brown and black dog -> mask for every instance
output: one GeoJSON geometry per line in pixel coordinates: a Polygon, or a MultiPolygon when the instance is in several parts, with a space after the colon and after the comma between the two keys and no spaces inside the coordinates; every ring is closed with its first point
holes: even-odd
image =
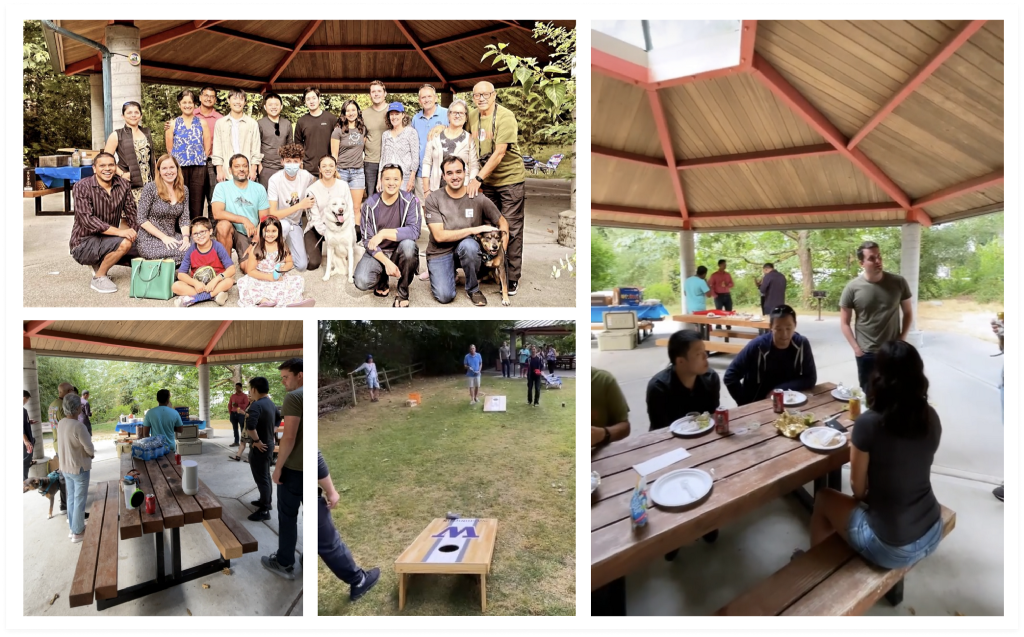
{"type": "Polygon", "coordinates": [[[511,302],[508,293],[508,285],[502,231],[492,231],[475,235],[481,247],[481,256],[482,260],[481,269],[482,274],[480,278],[483,280],[488,277],[499,283],[503,306],[510,306],[511,302]]]}
{"type": "Polygon", "coordinates": [[[45,476],[42,478],[30,478],[23,481],[23,494],[36,489],[40,494],[49,500],[49,505],[48,520],[53,517],[52,513],[54,502],[54,498],[59,492],[59,487],[58,480],[51,480],[45,476]]]}

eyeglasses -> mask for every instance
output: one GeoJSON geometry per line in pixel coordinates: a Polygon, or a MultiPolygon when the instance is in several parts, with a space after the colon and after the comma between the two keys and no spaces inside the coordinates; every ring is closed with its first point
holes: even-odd
{"type": "Polygon", "coordinates": [[[401,166],[397,164],[391,163],[384,165],[382,169],[380,170],[395,169],[401,169],[401,166]]]}
{"type": "Polygon", "coordinates": [[[482,99],[486,99],[495,94],[495,90],[487,93],[473,93],[472,95],[473,99],[478,101],[482,99]]]}
{"type": "Polygon", "coordinates": [[[466,113],[465,112],[449,110],[449,114],[452,116],[466,117],[466,113]]]}
{"type": "Polygon", "coordinates": [[[196,231],[191,233],[191,236],[196,237],[202,237],[206,236],[210,234],[210,231],[206,230],[202,230],[204,231],[196,231]]]}
{"type": "Polygon", "coordinates": [[[274,130],[275,136],[280,136],[280,123],[278,122],[279,123],[274,123],[274,130]]]}

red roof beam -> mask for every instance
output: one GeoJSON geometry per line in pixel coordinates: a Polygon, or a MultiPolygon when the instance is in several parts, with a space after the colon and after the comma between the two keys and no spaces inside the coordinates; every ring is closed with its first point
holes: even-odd
{"type": "Polygon", "coordinates": [[[848,142],[847,148],[852,149],[858,144],[891,113],[902,103],[971,37],[984,26],[987,20],[974,20],[965,22],[949,36],[897,91],[848,142]]]}
{"type": "MultiPolygon", "coordinates": [[[[671,135],[660,99],[656,90],[646,90],[655,123],[667,165],[672,166],[676,164],[671,135]]],[[[684,224],[688,222],[688,213],[681,178],[678,171],[672,171],[672,184],[684,224]]]]}
{"type": "Polygon", "coordinates": [[[591,154],[594,155],[611,159],[630,162],[647,167],[666,168],[669,166],[663,158],[652,157],[613,149],[591,144],[591,154]]]}
{"type": "Polygon", "coordinates": [[[684,160],[677,162],[677,170],[725,166],[743,163],[754,163],[764,161],[782,160],[833,154],[840,152],[830,144],[815,145],[736,154],[684,160]]]}
{"type": "Polygon", "coordinates": [[[736,65],[672,79],[651,82],[651,87],[659,89],[673,87],[716,78],[734,76],[749,71],[753,65],[757,20],[743,20],[741,24],[740,60],[736,65]]]}
{"type": "MultiPolygon", "coordinates": [[[[304,345],[300,344],[246,348],[229,350],[213,351],[209,352],[209,357],[219,357],[233,355],[260,354],[261,353],[272,353],[284,351],[301,351],[304,345]]],[[[202,353],[197,353],[197,355],[202,355],[202,353]]]]}
{"type": "Polygon", "coordinates": [[[204,350],[203,355],[204,357],[208,356],[215,347],[224,334],[230,326],[232,322],[231,320],[224,320],[220,325],[204,350]]]}
{"type": "Polygon", "coordinates": [[[143,59],[141,63],[141,67],[157,70],[194,75],[199,75],[217,78],[237,82],[242,82],[259,83],[263,81],[262,77],[243,75],[220,70],[185,66],[143,59]]]}
{"type": "MultiPolygon", "coordinates": [[[[203,355],[202,351],[197,351],[165,346],[91,336],[82,334],[58,332],[49,330],[42,330],[34,335],[34,338],[42,338],[88,345],[97,345],[155,353],[169,354],[192,357],[199,357],[203,355]]],[[[102,354],[96,353],[97,358],[102,358],[102,354]]]]}
{"type": "Polygon", "coordinates": [[[1004,170],[1000,169],[993,172],[940,190],[915,200],[913,204],[914,209],[932,205],[973,192],[997,185],[1004,181],[1004,170]]]}
{"type": "Polygon", "coordinates": [[[424,51],[463,41],[497,33],[513,28],[511,25],[503,24],[499,24],[482,28],[430,42],[423,43],[422,47],[424,51]]]}
{"type": "Polygon", "coordinates": [[[592,47],[591,52],[591,71],[627,83],[647,88],[649,84],[649,72],[648,68],[620,58],[592,47]]]}
{"type": "Polygon", "coordinates": [[[56,321],[29,321],[25,323],[24,334],[27,337],[35,336],[38,332],[50,326],[50,325],[56,321]]]}
{"type": "Polygon", "coordinates": [[[592,203],[590,207],[592,212],[635,215],[658,218],[664,220],[679,221],[679,216],[678,211],[672,210],[666,210],[648,209],[630,206],[625,206],[606,204],[592,203]]]}
{"type": "Polygon", "coordinates": [[[320,20],[311,20],[303,31],[293,46],[293,49],[282,58],[266,82],[266,87],[270,87],[281,75],[287,67],[320,25],[324,21],[320,20]]]}
{"type": "Polygon", "coordinates": [[[786,104],[813,129],[821,135],[845,157],[853,163],[905,210],[909,210],[911,206],[909,198],[883,171],[858,149],[847,149],[847,140],[839,130],[819,111],[766,60],[759,54],[755,53],[753,67],[754,76],[766,86],[782,101],[786,104]]]}
{"type": "Polygon", "coordinates": [[[399,29],[414,47],[419,55],[441,81],[443,85],[449,84],[440,68],[426,52],[416,36],[406,22],[402,20],[393,20],[399,29]]]}
{"type": "Polygon", "coordinates": [[[933,225],[933,221],[929,215],[921,208],[913,208],[906,213],[906,221],[909,223],[918,223],[925,227],[930,227],[933,225]]]}
{"type": "Polygon", "coordinates": [[[882,203],[831,205],[792,208],[737,210],[691,213],[691,219],[695,220],[710,219],[763,219],[767,217],[784,217],[818,215],[845,215],[891,211],[901,211],[902,209],[897,203],[882,203]]]}

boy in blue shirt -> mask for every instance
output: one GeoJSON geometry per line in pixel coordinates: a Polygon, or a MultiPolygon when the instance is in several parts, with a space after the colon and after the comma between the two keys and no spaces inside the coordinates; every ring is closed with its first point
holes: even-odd
{"type": "Polygon", "coordinates": [[[468,383],[471,399],[470,405],[475,405],[478,401],[478,394],[479,390],[482,364],[482,358],[476,351],[475,345],[470,344],[469,353],[465,356],[464,365],[467,370],[468,383]]]}

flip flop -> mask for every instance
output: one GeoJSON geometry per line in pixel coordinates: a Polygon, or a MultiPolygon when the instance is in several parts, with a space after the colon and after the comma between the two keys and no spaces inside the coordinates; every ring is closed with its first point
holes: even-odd
{"type": "Polygon", "coordinates": [[[382,289],[384,290],[378,289],[374,289],[373,294],[380,298],[387,298],[390,294],[390,287],[382,289]]]}
{"type": "Polygon", "coordinates": [[[404,308],[408,308],[410,305],[408,299],[396,298],[394,302],[392,307],[404,308]],[[406,305],[400,305],[403,301],[406,305]]]}
{"type": "Polygon", "coordinates": [[[236,461],[237,462],[241,460],[239,457],[234,456],[230,456],[229,455],[228,460],[236,461]]]}

